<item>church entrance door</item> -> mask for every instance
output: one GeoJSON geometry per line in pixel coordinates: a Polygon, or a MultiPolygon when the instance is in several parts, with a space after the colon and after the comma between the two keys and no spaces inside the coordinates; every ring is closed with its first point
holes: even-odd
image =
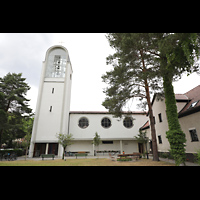
{"type": "Polygon", "coordinates": [[[49,143],[48,155],[49,154],[53,154],[58,155],[58,143],[49,143]]]}
{"type": "Polygon", "coordinates": [[[45,154],[46,144],[47,143],[35,143],[34,151],[33,156],[34,157],[40,157],[41,154],[45,154]]]}

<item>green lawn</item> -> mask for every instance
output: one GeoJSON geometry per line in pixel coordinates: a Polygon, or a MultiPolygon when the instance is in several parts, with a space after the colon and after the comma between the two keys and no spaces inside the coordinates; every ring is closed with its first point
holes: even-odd
{"type": "Polygon", "coordinates": [[[110,159],[104,158],[96,158],[94,159],[88,158],[84,159],[68,159],[65,161],[60,159],[52,160],[30,160],[24,161],[26,160],[7,161],[0,161],[0,166],[176,166],[173,164],[162,161],[152,161],[152,159],[146,160],[148,159],[141,159],[137,161],[131,162],[127,162],[111,161],[110,159]]]}

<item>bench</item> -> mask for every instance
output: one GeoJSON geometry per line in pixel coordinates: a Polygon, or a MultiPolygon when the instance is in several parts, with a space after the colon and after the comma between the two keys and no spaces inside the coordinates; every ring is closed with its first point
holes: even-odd
{"type": "Polygon", "coordinates": [[[77,160],[77,157],[85,156],[85,159],[88,154],[86,153],[76,153],[75,155],[77,160]]]}
{"type": "Polygon", "coordinates": [[[42,160],[44,160],[44,158],[51,158],[52,156],[52,160],[54,160],[55,154],[41,154],[42,160]]]}
{"type": "Polygon", "coordinates": [[[134,153],[133,151],[132,158],[133,159],[137,160],[141,157],[141,153],[134,153]]]}

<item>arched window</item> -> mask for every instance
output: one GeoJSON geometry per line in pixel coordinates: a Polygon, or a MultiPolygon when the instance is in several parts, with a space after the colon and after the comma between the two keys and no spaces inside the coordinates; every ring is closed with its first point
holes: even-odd
{"type": "Polygon", "coordinates": [[[127,128],[132,128],[133,126],[133,119],[130,117],[126,117],[123,121],[123,125],[127,128]]]}
{"type": "Polygon", "coordinates": [[[51,49],[48,55],[47,60],[47,65],[45,75],[46,78],[64,78],[65,76],[66,67],[67,63],[67,52],[62,48],[59,47],[51,49]]]}
{"type": "Polygon", "coordinates": [[[84,128],[83,129],[88,127],[89,126],[89,122],[87,118],[83,117],[79,120],[79,124],[78,124],[80,128],[84,128]]]}
{"type": "Polygon", "coordinates": [[[102,119],[101,122],[102,127],[107,128],[109,128],[111,126],[111,122],[110,119],[105,117],[105,118],[102,119]]]}

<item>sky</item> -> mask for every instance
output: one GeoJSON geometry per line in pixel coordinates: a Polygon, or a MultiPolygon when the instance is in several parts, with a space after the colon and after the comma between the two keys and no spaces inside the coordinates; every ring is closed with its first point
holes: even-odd
{"type": "MultiPolygon", "coordinates": [[[[113,68],[111,65],[106,65],[106,57],[115,52],[109,45],[104,33],[0,33],[0,77],[4,76],[8,73],[22,73],[22,75],[31,88],[27,94],[27,98],[31,100],[29,104],[35,113],[40,77],[42,69],[42,62],[44,61],[46,52],[52,45],[64,45],[68,50],[73,70],[71,96],[71,100],[70,111],[106,111],[106,109],[101,105],[106,96],[103,92],[103,88],[106,88],[106,84],[102,82],[101,76],[113,68]]],[[[200,75],[194,74],[188,76],[185,73],[179,81],[173,83],[175,93],[184,93],[190,90],[200,84],[200,75]]],[[[138,110],[136,105],[138,102],[134,100],[129,103],[126,108],[133,110],[138,110]]]]}

